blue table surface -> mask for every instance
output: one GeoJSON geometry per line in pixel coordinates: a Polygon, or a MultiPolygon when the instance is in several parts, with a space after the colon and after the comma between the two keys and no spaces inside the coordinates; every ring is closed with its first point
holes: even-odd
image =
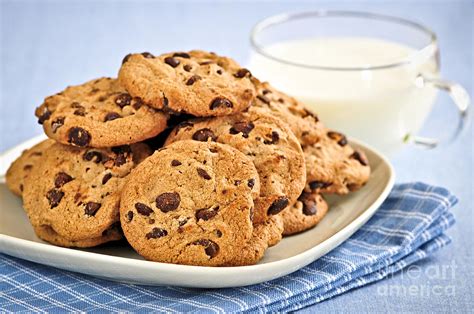
{"type": "MultiPolygon", "coordinates": [[[[374,1],[354,2],[299,2],[295,1],[275,2],[174,2],[126,1],[71,1],[67,3],[58,1],[0,1],[1,19],[1,52],[0,152],[42,132],[33,114],[34,108],[40,104],[44,97],[62,90],[66,85],[77,84],[98,76],[115,76],[123,56],[130,52],[150,51],[155,52],[201,48],[232,56],[245,64],[250,53],[249,30],[259,20],[275,13],[313,9],[352,9],[384,13],[416,20],[432,28],[440,38],[442,75],[465,86],[471,95],[473,90],[473,34],[474,4],[469,1],[378,2],[374,1]]],[[[454,211],[458,222],[449,233],[454,240],[452,245],[419,264],[421,272],[402,272],[381,282],[351,292],[301,311],[357,312],[364,311],[464,311],[474,309],[473,225],[473,124],[455,144],[432,151],[423,151],[409,147],[392,158],[397,174],[397,182],[420,181],[443,186],[451,190],[460,200],[454,211]]],[[[456,116],[445,95],[441,94],[423,131],[427,134],[446,131],[454,126],[456,116]]]]}

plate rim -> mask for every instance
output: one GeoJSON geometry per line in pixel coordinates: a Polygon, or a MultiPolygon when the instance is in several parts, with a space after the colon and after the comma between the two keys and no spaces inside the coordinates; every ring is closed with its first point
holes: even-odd
{"type": "MultiPolygon", "coordinates": [[[[191,274],[196,275],[196,271],[201,274],[226,275],[231,271],[236,272],[243,276],[255,274],[262,275],[264,270],[272,269],[284,269],[284,271],[261,280],[256,279],[244,285],[254,284],[281,277],[304,267],[333,250],[358,230],[372,217],[383,202],[387,198],[395,183],[395,170],[387,157],[371,146],[353,138],[349,142],[377,156],[388,170],[389,177],[385,186],[374,202],[370,206],[343,228],[322,242],[298,254],[283,259],[261,264],[242,266],[226,266],[220,267],[185,265],[148,261],[79,250],[52,245],[19,238],[0,233],[0,252],[11,256],[48,266],[69,270],[69,269],[51,265],[31,258],[19,257],[5,252],[6,245],[15,247],[16,251],[33,250],[40,254],[50,254],[66,256],[84,261],[93,260],[102,263],[113,263],[122,266],[129,265],[130,261],[134,263],[133,267],[156,271],[166,271],[175,272],[181,275],[191,274]],[[319,254],[316,252],[324,252],[319,254]]],[[[46,137],[42,133],[0,153],[0,162],[19,147],[38,142],[46,137]]],[[[231,287],[224,284],[211,287],[215,288],[231,287]]],[[[84,272],[79,272],[96,277],[96,275],[84,272]]],[[[198,286],[192,285],[190,286],[209,288],[210,286],[198,286]]],[[[0,180],[5,175],[1,173],[0,180]]]]}

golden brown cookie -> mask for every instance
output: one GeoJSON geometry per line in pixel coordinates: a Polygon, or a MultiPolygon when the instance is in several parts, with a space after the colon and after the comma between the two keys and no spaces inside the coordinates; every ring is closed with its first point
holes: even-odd
{"type": "Polygon", "coordinates": [[[47,225],[37,226],[33,225],[34,230],[37,236],[41,239],[45,241],[58,246],[67,247],[73,247],[82,248],[93,247],[109,242],[122,239],[123,235],[120,226],[121,225],[113,224],[110,228],[104,231],[101,236],[79,240],[70,240],[61,236],[57,233],[54,230],[51,226],[47,225]]]}
{"type": "Polygon", "coordinates": [[[60,143],[82,147],[111,147],[139,142],[157,135],[165,129],[168,116],[161,112],[144,104],[141,99],[131,96],[121,87],[116,79],[108,78],[101,78],[79,85],[69,87],[57,94],[46,98],[43,104],[37,108],[35,113],[48,136],[60,143]]]}
{"type": "Polygon", "coordinates": [[[43,152],[43,159],[32,170],[24,185],[23,199],[25,208],[31,223],[38,232],[39,237],[58,245],[82,246],[99,244],[107,240],[119,238],[118,233],[109,231],[119,220],[119,209],[120,193],[126,177],[135,166],[151,152],[146,145],[138,143],[131,146],[123,146],[107,149],[79,148],[55,143],[43,152]]]}
{"type": "Polygon", "coordinates": [[[56,142],[52,140],[47,139],[22,152],[21,156],[18,157],[10,166],[7,171],[6,176],[6,183],[8,188],[16,195],[21,196],[24,188],[24,182],[29,175],[33,168],[41,159],[45,150],[56,142]]]}
{"type": "Polygon", "coordinates": [[[255,225],[252,236],[247,245],[237,254],[234,257],[231,261],[227,263],[227,266],[236,266],[251,265],[255,264],[262,259],[267,248],[275,245],[281,241],[284,228],[283,221],[279,214],[271,217],[263,223],[255,225]]]}
{"type": "Polygon", "coordinates": [[[251,108],[246,112],[224,117],[190,120],[178,125],[168,138],[166,144],[189,139],[200,141],[213,141],[230,145],[251,158],[255,165],[259,174],[261,184],[260,197],[255,201],[254,224],[266,222],[269,216],[277,214],[294,202],[302,192],[306,181],[304,158],[300,144],[288,126],[279,119],[258,108],[251,108]]]}
{"type": "Polygon", "coordinates": [[[288,209],[281,213],[281,218],[283,219],[284,227],[283,235],[289,235],[301,232],[309,229],[317,225],[327,213],[328,209],[328,205],[321,195],[315,192],[303,192],[298,199],[297,202],[288,209]]]}
{"type": "Polygon", "coordinates": [[[260,185],[257,172],[251,160],[232,147],[218,143],[190,141],[179,141],[159,150],[137,167],[129,177],[123,189],[120,210],[120,219],[125,236],[134,249],[146,259],[161,262],[193,265],[214,266],[225,265],[246,246],[252,235],[253,229],[251,217],[255,199],[259,193],[260,185]]]}
{"type": "Polygon", "coordinates": [[[302,145],[306,160],[308,186],[315,192],[344,194],[356,190],[365,184],[370,175],[370,166],[363,152],[358,152],[351,147],[343,134],[327,129],[319,120],[317,116],[306,109],[304,105],[293,98],[275,89],[268,83],[260,83],[257,79],[251,78],[257,89],[257,99],[255,105],[267,111],[281,119],[288,124],[302,145]]]}
{"type": "Polygon", "coordinates": [[[363,152],[352,148],[343,134],[333,131],[327,130],[325,136],[321,137],[319,141],[311,145],[303,146],[303,150],[305,155],[307,174],[307,185],[306,190],[323,193],[330,193],[345,194],[358,189],[364,185],[368,180],[370,176],[370,168],[368,159],[363,152]]]}
{"type": "Polygon", "coordinates": [[[252,81],[254,82],[257,92],[255,106],[268,110],[274,115],[289,125],[291,129],[302,145],[307,145],[317,142],[321,136],[325,134],[325,128],[316,115],[309,110],[301,103],[295,99],[275,89],[268,82],[260,83],[257,79],[253,78],[252,81]]]}
{"type": "Polygon", "coordinates": [[[197,116],[221,116],[239,112],[249,107],[255,96],[255,89],[250,80],[250,72],[242,68],[232,59],[204,51],[195,50],[187,52],[168,53],[157,56],[147,53],[126,55],[119,73],[119,80],[132,96],[139,97],[154,107],[175,113],[187,113],[197,116]]]}

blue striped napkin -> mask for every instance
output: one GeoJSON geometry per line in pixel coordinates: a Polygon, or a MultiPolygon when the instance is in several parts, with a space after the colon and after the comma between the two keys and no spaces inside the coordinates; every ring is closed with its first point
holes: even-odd
{"type": "Polygon", "coordinates": [[[431,254],[448,244],[450,240],[443,232],[454,224],[454,216],[448,211],[458,200],[445,189],[420,183],[411,183],[396,186],[373,218],[349,239],[333,251],[306,267],[294,273],[272,281],[252,286],[228,289],[212,289],[204,290],[173,287],[149,287],[111,282],[32,263],[0,254],[0,309],[8,311],[134,311],[152,311],[175,312],[192,311],[221,313],[248,311],[253,312],[276,311],[291,311],[316,303],[379,280],[431,254]]]}

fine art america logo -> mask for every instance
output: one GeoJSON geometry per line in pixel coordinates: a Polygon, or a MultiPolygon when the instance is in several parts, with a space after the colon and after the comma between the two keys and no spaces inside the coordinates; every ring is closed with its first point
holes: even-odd
{"type": "Polygon", "coordinates": [[[400,277],[405,284],[382,284],[377,287],[377,294],[381,296],[398,296],[402,297],[409,296],[425,297],[436,296],[455,296],[455,285],[453,284],[457,266],[454,260],[450,264],[438,265],[430,265],[426,267],[422,267],[415,265],[411,265],[404,271],[398,274],[392,274],[387,276],[388,279],[394,276],[400,277]],[[411,284],[411,279],[415,280],[421,278],[426,278],[427,280],[422,284],[411,284]]]}

